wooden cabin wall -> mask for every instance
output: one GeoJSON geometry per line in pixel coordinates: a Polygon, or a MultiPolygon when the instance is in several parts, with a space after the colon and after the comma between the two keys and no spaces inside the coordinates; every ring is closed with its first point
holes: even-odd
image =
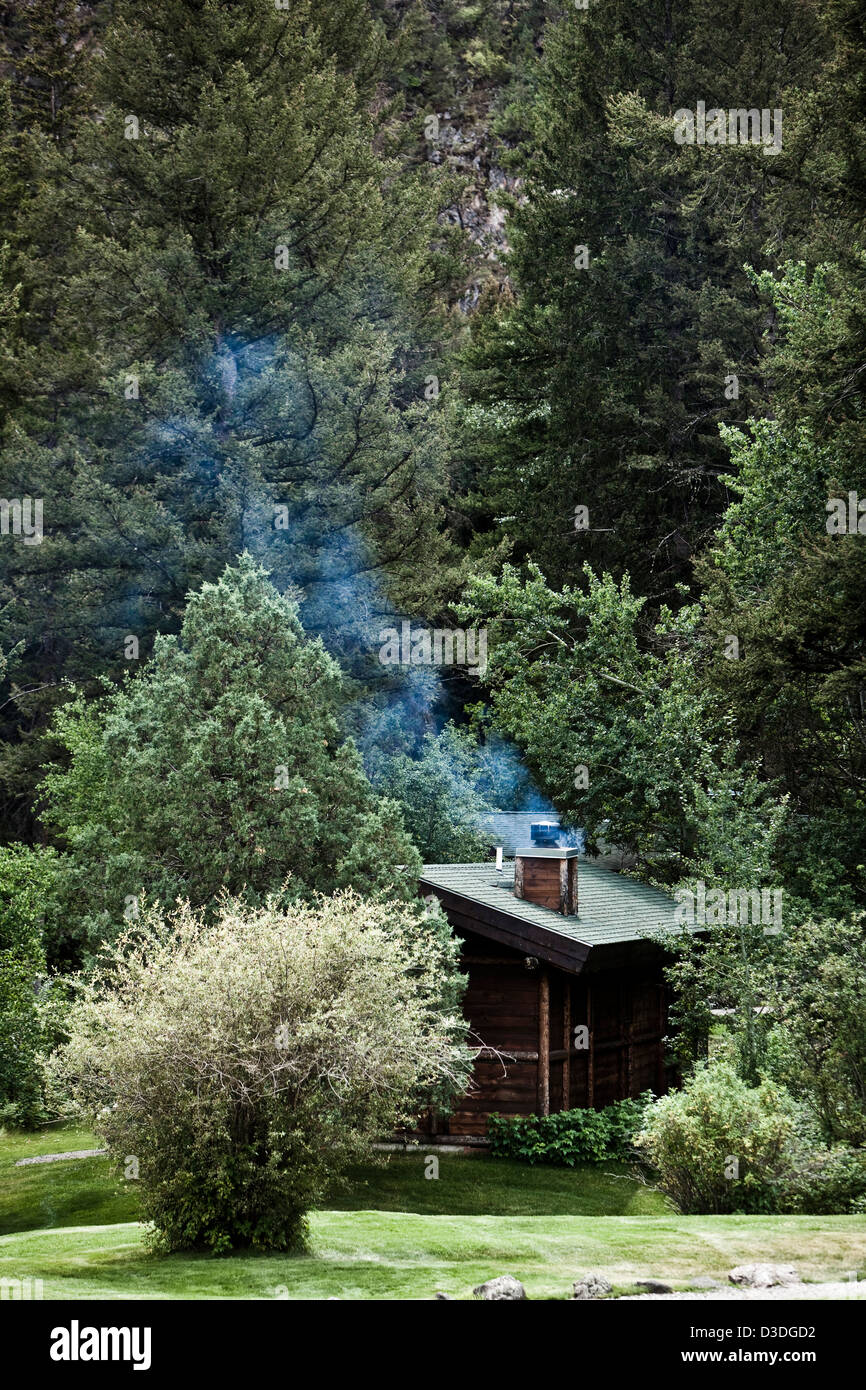
{"type": "Polygon", "coordinates": [[[535,1112],[537,1104],[537,1070],[539,1003],[539,972],[526,969],[525,957],[480,937],[464,937],[463,962],[469,978],[462,1008],[472,1027],[471,1045],[476,1046],[483,1044],[496,1051],[505,1050],[514,1058],[504,1061],[493,1055],[483,1056],[476,1062],[473,1079],[475,1089],[466,1096],[450,1119],[448,1129],[451,1134],[484,1135],[487,1131],[487,1115],[496,1109],[504,1114],[528,1115],[535,1112]]]}
{"type": "Polygon", "coordinates": [[[627,1096],[636,1097],[649,1088],[659,1094],[667,1089],[663,1044],[667,1023],[664,987],[659,967],[645,966],[634,969],[621,968],[577,977],[571,985],[572,1009],[575,1024],[586,1024],[589,1031],[589,1048],[577,1052],[572,1060],[569,1094],[569,1107],[590,1106],[601,1107],[627,1096]]]}
{"type": "Polygon", "coordinates": [[[625,1096],[636,1096],[649,1088],[660,1094],[667,1089],[662,1041],[668,1025],[660,966],[654,962],[575,976],[541,963],[529,970],[524,955],[463,931],[463,958],[469,981],[463,1007],[473,1031],[472,1044],[493,1050],[478,1059],[474,1074],[475,1089],[462,1100],[447,1124],[449,1134],[483,1136],[487,1130],[487,1115],[493,1111],[519,1116],[586,1106],[599,1108],[625,1096]],[[575,1046],[575,1027],[588,1026],[590,1048],[575,1046]],[[546,1047],[539,1027],[547,1009],[546,1047]],[[548,1053],[547,1070],[539,1062],[548,1053]],[[508,1053],[511,1057],[499,1058],[493,1052],[508,1053]]]}

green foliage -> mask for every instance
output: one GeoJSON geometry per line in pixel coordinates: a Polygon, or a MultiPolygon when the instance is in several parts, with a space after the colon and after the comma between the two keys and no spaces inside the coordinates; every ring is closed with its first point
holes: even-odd
{"type": "Polygon", "coordinates": [[[426,735],[420,758],[413,759],[404,754],[373,759],[372,780],[376,788],[399,806],[408,835],[426,863],[474,862],[487,858],[493,838],[480,828],[482,817],[491,808],[478,787],[482,774],[474,745],[451,724],[438,735],[426,735]]]}
{"type": "Polygon", "coordinates": [[[699,932],[683,931],[664,933],[663,942],[673,959],[664,971],[671,993],[670,1018],[674,1053],[685,1070],[705,1054],[714,1009],[725,1011],[725,1031],[741,1078],[756,1086],[767,1061],[768,1034],[773,1022],[769,1005],[776,973],[785,951],[784,928],[795,928],[800,919],[796,903],[785,889],[779,889],[778,845],[785,826],[786,803],[773,801],[753,768],[738,768],[728,749],[722,759],[711,770],[708,787],[695,786],[693,813],[699,831],[688,873],[675,890],[685,922],[691,923],[691,907],[698,894],[713,895],[717,904],[723,894],[724,912],[707,911],[699,932]],[[764,905],[772,910],[765,921],[764,905]]]}
{"type": "Polygon", "coordinates": [[[806,920],[789,934],[775,998],[774,1070],[813,1115],[826,1142],[866,1145],[866,1013],[862,987],[866,974],[866,918],[859,914],[844,920],[806,920]]]}
{"type": "Polygon", "coordinates": [[[408,905],[376,905],[345,892],[311,906],[248,908],[227,901],[212,925],[185,908],[167,922],[152,913],[109,954],[84,990],[71,1015],[69,1041],[55,1059],[55,1069],[105,1142],[119,1170],[138,1181],[143,1210],[164,1249],[204,1248],[220,1254],[239,1247],[294,1250],[305,1244],[306,1213],[348,1163],[370,1157],[371,1142],[414,1117],[432,1090],[444,1087],[460,1092],[465,1084],[471,1055],[463,1044],[464,1022],[447,1004],[459,987],[458,946],[440,918],[408,905]]]}
{"type": "Polygon", "coordinates": [[[627,1158],[631,1154],[634,1135],[640,1129],[652,1098],[650,1092],[638,1099],[625,1099],[599,1110],[577,1109],[548,1115],[508,1116],[493,1114],[488,1117],[488,1130],[491,1140],[491,1152],[495,1157],[515,1159],[531,1164],[548,1164],[571,1167],[580,1164],[627,1158]]]}
{"type": "Polygon", "coordinates": [[[601,836],[645,856],[660,837],[679,847],[685,830],[683,798],[685,780],[699,759],[706,737],[706,703],[695,671],[695,616],[681,615],[663,648],[648,652],[640,648],[637,627],[643,601],[607,575],[599,579],[586,569],[587,591],[551,589],[536,566],[530,565],[525,580],[512,566],[505,566],[500,579],[481,577],[470,582],[464,615],[488,629],[488,681],[495,724],[524,750],[528,765],[565,819],[586,829],[590,846],[601,836]],[[588,769],[588,787],[577,786],[576,768],[583,763],[588,769]]]}
{"type": "Polygon", "coordinates": [[[716,664],[707,672],[735,720],[745,752],[772,770],[796,813],[784,859],[793,890],[821,915],[847,911],[866,896],[863,786],[866,769],[863,708],[866,557],[860,534],[827,534],[827,499],[866,494],[866,442],[860,369],[866,285],[862,251],[855,249],[849,266],[822,264],[811,273],[803,263],[789,263],[777,279],[767,274],[755,280],[781,329],[772,354],[777,396],[775,420],[752,421],[748,430],[728,433],[737,499],[728,509],[714,546],[699,563],[698,575],[705,587],[708,629],[714,634],[737,633],[742,658],[716,664]]]}
{"type": "Polygon", "coordinates": [[[791,1167],[791,1149],[796,1131],[796,1111],[785,1091],[765,1079],[758,1087],[749,1087],[727,1061],[698,1066],[681,1090],[661,1098],[647,1111],[642,1129],[635,1137],[635,1147],[658,1176],[658,1185],[684,1213],[767,1212],[777,1210],[779,1180],[791,1167]]]}
{"type": "Polygon", "coordinates": [[[382,17],[396,51],[390,64],[389,81],[406,95],[409,119],[420,122],[423,112],[449,107],[472,113],[496,101],[515,86],[535,61],[534,45],[549,14],[543,0],[487,0],[483,3],[464,4],[461,0],[415,0],[406,5],[390,0],[372,0],[371,10],[382,17]]]}
{"type": "Polygon", "coordinates": [[[79,697],[58,712],[54,733],[69,762],[50,771],[44,782],[45,818],[70,851],[63,864],[70,933],[91,950],[135,915],[143,896],[171,905],[178,897],[209,909],[224,890],[257,902],[285,885],[290,895],[351,885],[367,892],[413,894],[420,860],[405,836],[396,805],[376,798],[352,743],[343,739],[338,718],[342,687],[340,670],[319,642],[306,639],[293,601],[279,595],[256,563],[247,557],[191,597],[179,637],[159,637],[152,658],[119,690],[90,705],[79,697]]]}
{"type": "Polygon", "coordinates": [[[0,847],[0,1121],[10,1124],[32,1125],[47,1117],[43,1068],[45,1055],[56,1037],[62,1000],[48,978],[45,941],[56,937],[59,908],[56,890],[56,855],[50,850],[14,845],[0,847]]]}
{"type": "MultiPolygon", "coordinates": [[[[863,432],[862,331],[866,293],[863,251],[856,239],[847,249],[834,244],[832,263],[788,262],[776,277],[767,272],[752,278],[779,326],[771,350],[776,416],[728,433],[737,499],[729,506],[714,545],[698,564],[709,633],[716,646],[727,632],[738,634],[741,659],[709,665],[706,673],[736,728],[744,753],[782,791],[788,808],[773,849],[779,880],[784,884],[786,934],[772,953],[756,941],[727,979],[742,981],[736,1018],[751,1025],[760,1045],[751,1049],[750,1078],[758,1066],[768,1066],[810,1110],[827,1142],[863,1143],[866,1133],[863,1078],[862,923],[857,913],[866,900],[866,819],[864,815],[864,586],[866,557],[859,534],[827,534],[828,499],[866,493],[866,437],[863,432]],[[763,967],[775,955],[771,979],[763,967]]],[[[710,969],[696,985],[696,996],[731,996],[710,969]]],[[[821,138],[832,143],[840,136],[834,121],[821,138]]],[[[824,207],[816,225],[821,238],[827,233],[824,207]]]]}
{"type": "Polygon", "coordinates": [[[189,5],[176,0],[122,0],[108,8],[99,44],[88,50],[85,79],[93,103],[65,140],[40,140],[24,173],[31,186],[24,226],[16,227],[6,286],[20,294],[12,352],[0,356],[0,394],[10,404],[0,437],[0,469],[8,495],[44,498],[46,535],[40,547],[5,545],[0,556],[0,602],[11,645],[20,646],[0,701],[7,751],[0,764],[8,815],[26,823],[45,724],[65,678],[83,685],[124,672],[126,636],[135,635],[147,656],[157,632],[177,632],[188,591],[212,581],[246,548],[267,563],[281,591],[296,583],[308,607],[307,626],[348,627],[358,646],[356,580],[376,568],[387,575],[393,600],[432,605],[448,583],[449,546],[438,509],[447,485],[450,409],[423,397],[427,374],[444,375],[450,335],[441,307],[451,236],[437,227],[438,197],[428,178],[391,156],[396,113],[380,95],[389,47],[365,0],[295,1],[283,12],[265,0],[189,5]]]}
{"type": "Polygon", "coordinates": [[[673,884],[695,865],[708,872],[725,864],[739,887],[765,880],[781,813],[770,790],[740,765],[723,713],[704,677],[713,655],[702,634],[700,607],[686,607],[674,615],[664,608],[649,634],[641,632],[644,600],[634,595],[626,578],[620,583],[585,568],[586,589],[552,590],[535,564],[528,564],[526,577],[507,564],[499,576],[472,579],[461,613],[488,628],[488,671],[493,721],[519,745],[539,783],[568,822],[585,827],[590,848],[601,838],[634,853],[645,873],[649,864],[657,878],[673,884]]]}
{"type": "Polygon", "coordinates": [[[86,72],[101,17],[96,12],[99,7],[70,0],[28,0],[25,5],[7,3],[2,6],[4,69],[9,80],[16,126],[58,142],[68,138],[87,108],[88,97],[86,72]]]}
{"type": "MultiPolygon", "coordinates": [[[[31,0],[0,6],[0,470],[5,494],[45,498],[46,534],[40,546],[0,545],[0,839],[34,837],[33,790],[47,758],[44,814],[65,853],[0,850],[0,1102],[13,1120],[44,1113],[41,1056],[53,1035],[56,988],[45,980],[113,936],[146,898],[187,898],[211,917],[224,890],[255,904],[354,886],[375,898],[412,894],[419,861],[483,858],[479,818],[493,797],[482,754],[454,730],[368,758],[372,787],[344,730],[396,721],[370,694],[372,613],[444,611],[471,564],[479,566],[464,612],[490,630],[489,703],[474,719],[511,737],[563,817],[632,856],[637,874],[669,888],[784,889],[784,933],[737,921],[671,940],[674,1044],[684,1068],[699,1060],[719,1009],[724,1052],[754,1102],[765,1072],[784,1082],[830,1144],[866,1142],[862,910],[866,901],[866,550],[862,536],[826,534],[827,496],[866,495],[863,27],[855,0],[815,7],[788,0],[744,19],[736,1],[548,6],[540,0],[296,0],[284,11],[265,1],[120,0],[108,6],[31,0]],[[702,93],[723,107],[785,108],[784,151],[676,146],[670,116],[702,93]],[[487,221],[488,195],[468,194],[455,167],[473,150],[490,192],[515,173],[521,182],[487,221]],[[456,137],[437,151],[420,132],[435,111],[456,137]],[[132,635],[148,663],[118,690],[132,635]],[[324,633],[350,680],[306,634],[324,633]],[[471,319],[462,310],[487,275],[492,279],[471,319]],[[424,386],[434,372],[444,387],[435,405],[424,386]],[[462,377],[448,372],[463,338],[462,377]]],[[[856,1202],[856,1173],[841,1150],[823,1164],[809,1151],[790,1201],[856,1202]]],[[[744,1124],[748,1103],[723,1080],[731,1128],[744,1124]]],[[[738,1201],[784,1200],[754,1174],[738,1201]]],[[[579,1142],[602,1143],[591,1115],[579,1142]]]]}
{"type": "Polygon", "coordinates": [[[569,581],[585,560],[619,578],[628,571],[635,592],[674,601],[676,581],[691,579],[690,555],[706,543],[727,502],[723,481],[728,465],[718,426],[766,409],[762,343],[763,313],[743,265],[772,265],[775,242],[800,236],[811,212],[808,195],[785,178],[787,152],[769,161],[759,149],[677,146],[671,117],[678,108],[694,109],[696,94],[709,91],[719,108],[743,106],[743,73],[748,73],[749,106],[792,109],[829,48],[815,16],[794,0],[744,22],[735,0],[711,6],[591,1],[586,12],[564,5],[546,27],[536,95],[524,114],[528,124],[516,161],[523,180],[520,199],[509,199],[509,293],[491,301],[476,318],[465,360],[470,475],[476,527],[492,551],[507,536],[520,560],[530,555],[557,587],[569,581]],[[589,507],[589,527],[575,531],[575,506],[589,507]],[[738,398],[725,397],[728,375],[738,375],[738,398]],[[710,34],[727,36],[723,64],[710,34]],[[586,268],[574,263],[578,246],[589,253],[586,268]]]}
{"type": "Polygon", "coordinates": [[[866,1210],[866,1151],[838,1145],[830,1149],[808,1146],[797,1158],[780,1185],[779,1204],[786,1213],[827,1214],[857,1213],[866,1210]]]}
{"type": "Polygon", "coordinates": [[[665,976],[671,995],[669,1015],[672,1051],[684,1071],[707,1056],[708,1039],[716,1021],[713,1010],[723,1011],[723,1041],[725,1053],[745,1083],[757,1085],[762,1071],[767,1067],[774,1019],[769,1009],[775,979],[774,968],[784,955],[784,944],[776,935],[768,933],[760,922],[731,920],[720,923],[707,923],[700,933],[685,931],[662,934],[660,938],[674,959],[665,967],[665,976]]]}

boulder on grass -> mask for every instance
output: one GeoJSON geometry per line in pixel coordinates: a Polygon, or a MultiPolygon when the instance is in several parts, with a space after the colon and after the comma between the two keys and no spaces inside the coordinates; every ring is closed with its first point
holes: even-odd
{"type": "Polygon", "coordinates": [[[736,1267],[729,1271],[728,1278],[732,1284],[746,1288],[767,1288],[777,1286],[789,1286],[803,1283],[793,1266],[757,1262],[736,1267]]]}
{"type": "Polygon", "coordinates": [[[501,1275],[473,1288],[473,1294],[481,1299],[494,1301],[505,1300],[517,1300],[526,1299],[526,1293],[523,1284],[511,1275],[501,1275]]]}
{"type": "Polygon", "coordinates": [[[612,1284],[603,1276],[594,1272],[589,1272],[580,1280],[574,1283],[572,1298],[576,1300],[594,1300],[612,1292],[612,1284]]]}

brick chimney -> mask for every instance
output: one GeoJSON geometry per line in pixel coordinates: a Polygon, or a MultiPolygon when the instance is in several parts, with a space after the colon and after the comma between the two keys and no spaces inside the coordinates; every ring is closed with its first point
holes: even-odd
{"type": "Polygon", "coordinates": [[[574,848],[546,847],[534,845],[527,848],[519,848],[515,851],[514,892],[516,897],[567,915],[578,915],[578,850],[574,848]]]}

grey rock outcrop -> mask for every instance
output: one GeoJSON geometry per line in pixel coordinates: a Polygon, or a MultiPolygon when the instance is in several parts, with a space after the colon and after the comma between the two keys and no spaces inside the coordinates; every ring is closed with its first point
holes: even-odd
{"type": "Polygon", "coordinates": [[[517,1300],[526,1299],[526,1293],[522,1283],[510,1275],[501,1275],[475,1287],[472,1293],[477,1297],[487,1301],[517,1300]]]}
{"type": "Polygon", "coordinates": [[[612,1285],[605,1277],[595,1272],[589,1272],[580,1280],[574,1283],[572,1298],[576,1300],[594,1300],[612,1292],[612,1285]]]}

